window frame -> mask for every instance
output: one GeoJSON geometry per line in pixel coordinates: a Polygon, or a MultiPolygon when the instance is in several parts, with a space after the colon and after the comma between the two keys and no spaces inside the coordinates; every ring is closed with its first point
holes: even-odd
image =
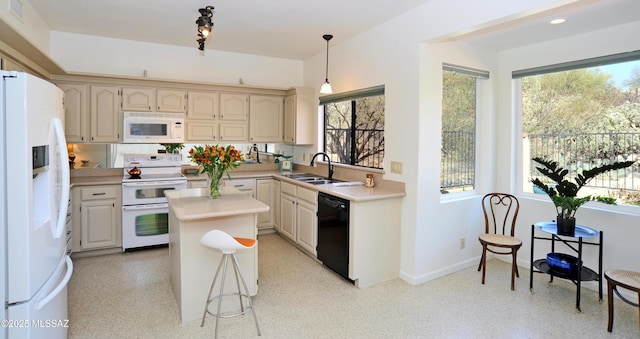
{"type": "MultiPolygon", "coordinates": [[[[640,61],[640,50],[607,55],[603,56],[560,63],[512,71],[512,87],[513,91],[512,95],[513,101],[512,106],[515,112],[516,134],[522,136],[524,132],[523,127],[524,121],[522,99],[523,101],[522,84],[522,79],[531,76],[569,71],[609,65],[634,61],[640,61]]],[[[518,138],[517,142],[516,155],[518,160],[515,167],[515,184],[516,192],[533,200],[548,201],[548,195],[525,191],[524,159],[523,138],[518,138]]],[[[592,201],[585,204],[580,208],[606,211],[614,213],[623,213],[633,215],[640,215],[640,206],[636,205],[614,205],[604,204],[592,201]]]]}
{"type": "MultiPolygon", "coordinates": [[[[326,153],[327,147],[327,105],[333,103],[351,101],[351,116],[350,127],[352,138],[351,146],[349,151],[351,160],[350,163],[332,162],[333,164],[343,166],[351,166],[356,168],[376,171],[380,171],[384,170],[384,153],[382,159],[379,163],[380,167],[373,167],[358,165],[354,163],[356,145],[355,141],[356,121],[357,117],[356,106],[356,100],[369,97],[382,96],[386,101],[384,84],[377,86],[324,96],[319,98],[319,112],[322,112],[322,152],[326,153]]],[[[384,141],[385,130],[383,128],[382,135],[384,141]]],[[[386,102],[385,104],[385,115],[386,113],[386,102]]]]}

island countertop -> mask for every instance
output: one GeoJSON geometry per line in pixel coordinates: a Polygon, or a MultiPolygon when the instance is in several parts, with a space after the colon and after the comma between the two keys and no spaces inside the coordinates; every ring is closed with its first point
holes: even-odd
{"type": "Polygon", "coordinates": [[[164,191],[170,206],[178,220],[192,220],[255,213],[265,212],[269,210],[269,206],[240,192],[236,189],[231,187],[222,187],[222,196],[216,199],[210,199],[206,188],[200,188],[164,191]]]}

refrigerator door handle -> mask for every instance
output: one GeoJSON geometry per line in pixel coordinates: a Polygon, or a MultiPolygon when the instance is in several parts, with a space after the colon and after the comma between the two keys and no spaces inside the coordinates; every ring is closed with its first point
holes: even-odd
{"type": "Polygon", "coordinates": [[[56,276],[61,269],[66,267],[67,271],[63,279],[48,295],[37,301],[35,306],[36,310],[40,310],[45,306],[59,294],[67,285],[72,275],[73,271],[73,264],[71,259],[69,255],[66,255],[63,262],[62,260],[53,275],[56,276]]]}
{"type": "Polygon", "coordinates": [[[60,155],[58,159],[61,170],[61,184],[60,209],[55,229],[52,229],[53,237],[57,239],[61,238],[66,228],[66,219],[70,190],[70,169],[68,163],[68,155],[64,131],[61,120],[55,117],[52,121],[55,135],[58,146],[59,155],[60,155]]]}

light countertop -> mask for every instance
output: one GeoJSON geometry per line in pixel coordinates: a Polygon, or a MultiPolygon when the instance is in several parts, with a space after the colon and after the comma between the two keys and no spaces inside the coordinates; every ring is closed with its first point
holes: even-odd
{"type": "Polygon", "coordinates": [[[182,221],[221,217],[246,214],[265,212],[269,210],[269,206],[240,192],[236,189],[231,187],[222,187],[222,197],[215,199],[211,199],[208,194],[208,189],[197,188],[193,189],[177,190],[164,191],[169,204],[177,219],[182,221]]]}

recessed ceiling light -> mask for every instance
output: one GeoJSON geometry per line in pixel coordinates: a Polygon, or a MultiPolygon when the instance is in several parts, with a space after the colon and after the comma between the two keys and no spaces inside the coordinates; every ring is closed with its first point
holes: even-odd
{"type": "Polygon", "coordinates": [[[565,22],[566,20],[566,18],[556,18],[549,21],[549,23],[554,25],[559,24],[561,24],[565,22]]]}

